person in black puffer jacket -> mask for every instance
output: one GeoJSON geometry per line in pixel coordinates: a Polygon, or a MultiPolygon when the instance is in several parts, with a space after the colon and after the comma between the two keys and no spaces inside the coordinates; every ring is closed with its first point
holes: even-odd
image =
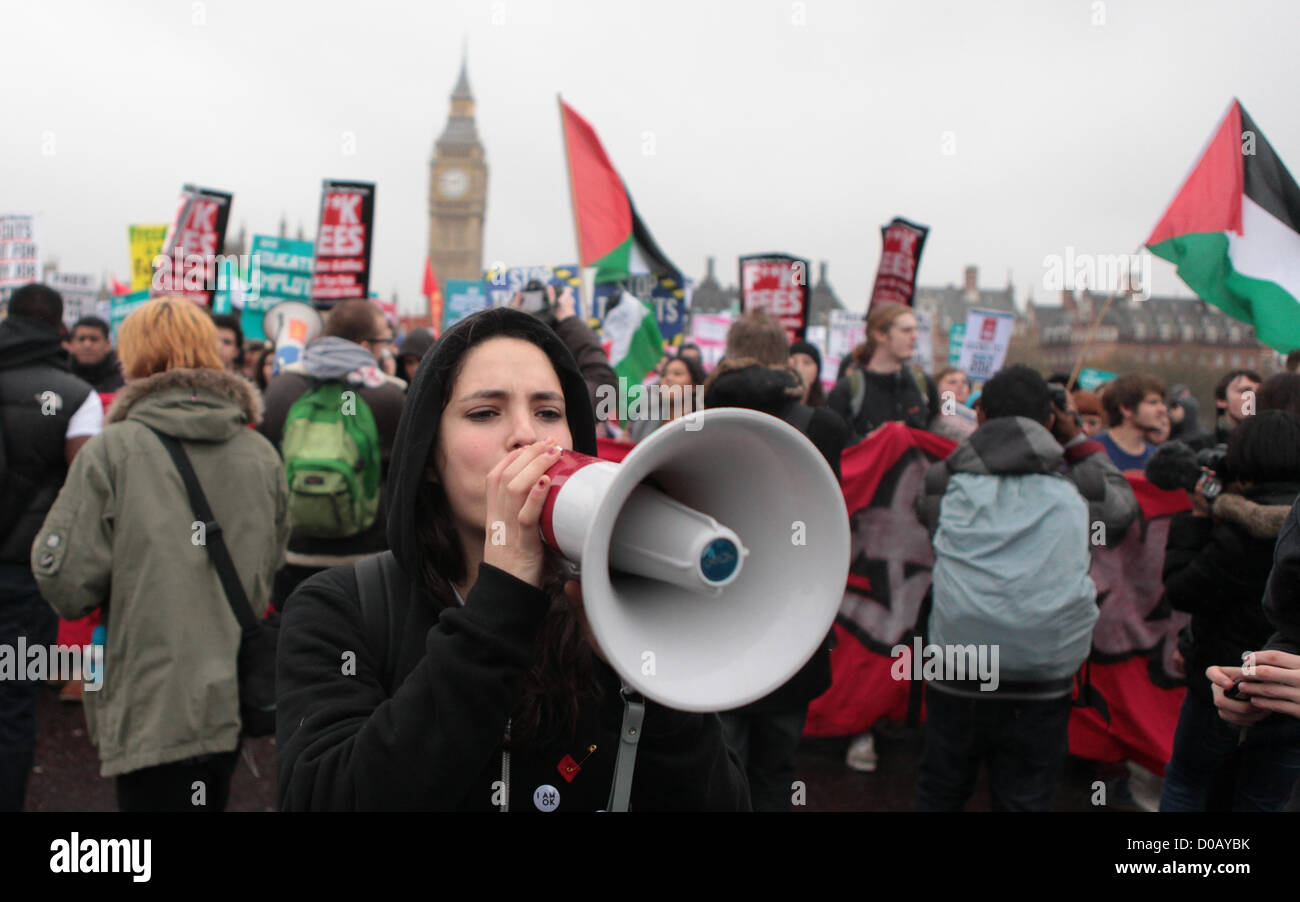
{"type": "Polygon", "coordinates": [[[1180,651],[1186,662],[1188,690],[1179,718],[1172,756],[1166,771],[1160,811],[1206,810],[1210,790],[1225,764],[1235,755],[1238,761],[1233,810],[1283,810],[1300,775],[1300,721],[1280,716],[1270,717],[1244,732],[1219,718],[1206,672],[1210,666],[1241,660],[1244,653],[1262,648],[1274,631],[1261,604],[1272,565],[1278,518],[1261,515],[1277,508],[1288,509],[1300,492],[1300,417],[1273,409],[1245,419],[1230,435],[1225,466],[1234,481],[1212,506],[1198,493],[1193,498],[1194,512],[1178,515],[1171,524],[1163,570],[1166,601],[1175,609],[1192,613],[1191,623],[1180,639],[1180,651]]]}
{"type": "MultiPolygon", "coordinates": [[[[726,357],[705,381],[704,407],[743,407],[774,415],[803,432],[822,454],[838,480],[840,476],[840,457],[848,438],[848,426],[839,415],[825,407],[812,408],[800,402],[804,388],[801,378],[788,364],[789,356],[783,327],[762,314],[748,314],[736,322],[728,336],[726,357]]],[[[729,744],[745,763],[755,811],[789,811],[796,754],[810,702],[830,688],[832,633],[800,671],[775,692],[742,708],[722,713],[723,728],[729,744]]]]}

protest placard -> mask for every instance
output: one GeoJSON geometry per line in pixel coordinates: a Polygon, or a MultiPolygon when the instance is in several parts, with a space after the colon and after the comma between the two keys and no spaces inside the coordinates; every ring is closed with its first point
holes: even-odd
{"type": "Polygon", "coordinates": [[[317,233],[311,298],[315,306],[328,308],[343,300],[369,297],[375,194],[374,183],[346,182],[327,179],[323,183],[319,227],[317,233]]]}
{"type": "Polygon", "coordinates": [[[0,314],[6,311],[9,297],[15,289],[29,283],[41,281],[42,273],[40,230],[40,222],[38,214],[0,214],[0,314]]]}
{"type": "Polygon", "coordinates": [[[740,257],[741,312],[762,310],[780,322],[786,331],[788,340],[792,342],[803,339],[807,321],[810,288],[808,283],[809,265],[807,260],[784,254],[768,254],[740,257]]]}
{"type": "Polygon", "coordinates": [[[1005,362],[1015,321],[1015,313],[974,309],[968,312],[958,367],[966,373],[972,383],[986,381],[999,370],[1005,362]]]}

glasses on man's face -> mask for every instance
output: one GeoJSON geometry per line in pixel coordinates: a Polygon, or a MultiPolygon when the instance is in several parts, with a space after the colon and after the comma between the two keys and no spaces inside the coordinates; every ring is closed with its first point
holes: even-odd
{"type": "Polygon", "coordinates": [[[391,337],[376,337],[367,339],[365,340],[372,344],[379,345],[392,344],[394,339],[391,337]]]}

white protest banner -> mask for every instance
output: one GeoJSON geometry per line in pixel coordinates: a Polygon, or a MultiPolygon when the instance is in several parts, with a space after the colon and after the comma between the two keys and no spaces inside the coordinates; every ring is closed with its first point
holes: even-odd
{"type": "Polygon", "coordinates": [[[707,314],[695,313],[692,318],[691,325],[692,329],[691,340],[700,350],[702,363],[706,370],[715,366],[725,353],[726,339],[733,317],[729,314],[707,314]]]}
{"type": "Polygon", "coordinates": [[[45,284],[59,292],[63,300],[63,320],[70,330],[79,318],[86,316],[98,316],[100,311],[99,298],[99,290],[94,275],[54,272],[46,275],[45,284]]]}
{"type": "Polygon", "coordinates": [[[927,374],[933,374],[933,332],[931,319],[928,313],[913,309],[917,327],[917,340],[911,362],[927,374]]]}
{"type": "Polygon", "coordinates": [[[1015,313],[974,309],[968,312],[958,368],[964,371],[973,383],[986,381],[1000,369],[1005,362],[1015,321],[1015,313]]]}
{"type": "Polygon", "coordinates": [[[826,356],[841,359],[850,354],[855,347],[865,341],[866,333],[864,314],[845,310],[831,310],[829,316],[829,324],[826,347],[822,350],[826,356]]]}
{"type": "Polygon", "coordinates": [[[39,214],[0,214],[0,313],[7,311],[8,299],[14,290],[29,283],[41,281],[42,275],[40,229],[39,214]]]}

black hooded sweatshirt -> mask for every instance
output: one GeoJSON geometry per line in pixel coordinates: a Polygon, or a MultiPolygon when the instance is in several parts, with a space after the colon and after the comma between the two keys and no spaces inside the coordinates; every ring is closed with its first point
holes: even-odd
{"type": "Polygon", "coordinates": [[[83,366],[74,359],[70,363],[73,374],[89,384],[99,393],[113,393],[124,387],[125,382],[116,350],[110,349],[106,356],[97,364],[83,366]]]}
{"type": "Polygon", "coordinates": [[[91,393],[92,387],[73,375],[56,326],[12,314],[0,323],[0,563],[29,566],[31,545],[69,472],[65,454],[67,423],[91,393]],[[58,400],[52,416],[43,403],[49,392],[58,400]]]}
{"type": "MultiPolygon", "coordinates": [[[[389,477],[388,542],[405,578],[392,612],[399,636],[386,661],[377,660],[367,643],[353,566],[335,567],[306,580],[288,600],[283,614],[277,666],[278,699],[279,803],[284,810],[499,810],[502,792],[504,733],[522,698],[525,677],[537,658],[536,640],[551,601],[545,592],[483,563],[463,606],[438,600],[451,594],[445,586],[434,595],[417,578],[421,553],[415,534],[416,498],[437,433],[449,374],[474,329],[497,334],[505,325],[528,333],[549,356],[560,377],[574,450],[595,456],[595,424],[587,388],[575,362],[556,334],[529,314],[498,307],[460,321],[425,355],[410,390],[396,437],[389,477]],[[355,675],[344,674],[347,652],[355,652],[355,675]]],[[[742,769],[725,747],[717,715],[685,714],[647,702],[629,810],[749,810],[748,789],[742,769]]],[[[601,810],[608,800],[623,711],[617,675],[599,660],[596,673],[604,695],[582,706],[574,732],[509,743],[509,811],[538,812],[534,799],[544,786],[558,792],[560,811],[601,810]],[[567,774],[561,768],[573,762],[580,768],[567,774]]]]}

